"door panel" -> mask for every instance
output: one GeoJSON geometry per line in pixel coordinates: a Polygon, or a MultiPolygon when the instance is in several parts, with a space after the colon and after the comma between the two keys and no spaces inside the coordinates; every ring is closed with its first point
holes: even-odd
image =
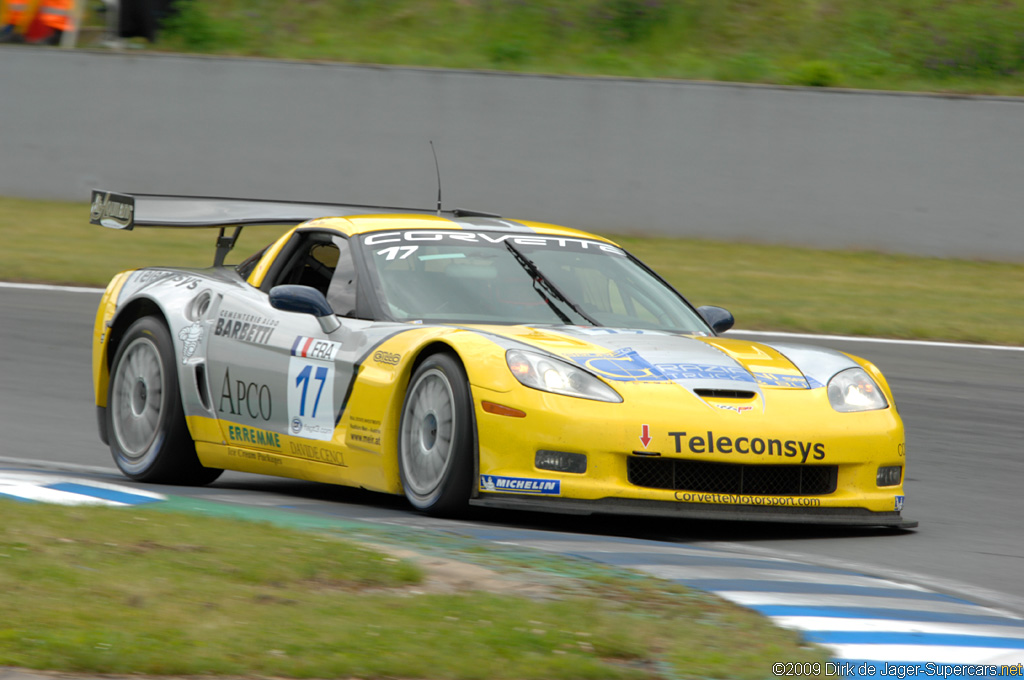
{"type": "MultiPolygon", "coordinates": [[[[224,444],[241,449],[272,452],[322,463],[344,466],[343,441],[335,438],[335,430],[353,378],[354,364],[367,348],[365,329],[374,322],[341,318],[342,326],[328,336],[313,315],[276,310],[269,304],[269,291],[274,285],[287,284],[309,285],[325,293],[335,293],[339,286],[331,281],[336,270],[343,273],[349,289],[355,285],[350,266],[339,267],[339,253],[350,263],[351,255],[344,240],[335,233],[312,230],[298,231],[279,256],[285,264],[276,268],[260,290],[243,285],[219,298],[214,330],[209,342],[210,386],[224,444]]],[[[337,301],[346,297],[332,294],[337,301]]]]}

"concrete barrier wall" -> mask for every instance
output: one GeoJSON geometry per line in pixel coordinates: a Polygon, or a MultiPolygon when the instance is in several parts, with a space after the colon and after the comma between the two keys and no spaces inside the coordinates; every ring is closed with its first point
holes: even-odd
{"type": "Polygon", "coordinates": [[[436,199],[436,180],[428,139],[435,142],[441,164],[445,208],[471,208],[611,233],[645,233],[1024,261],[1024,99],[945,97],[619,79],[581,78],[142,54],[120,54],[6,46],[0,49],[0,195],[85,200],[91,187],[142,192],[239,196],[432,207],[436,199]]]}

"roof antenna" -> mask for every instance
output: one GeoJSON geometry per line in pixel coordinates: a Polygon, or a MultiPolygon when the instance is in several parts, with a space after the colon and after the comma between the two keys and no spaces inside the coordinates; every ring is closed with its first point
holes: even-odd
{"type": "Polygon", "coordinates": [[[442,210],[442,205],[441,182],[439,166],[435,148],[432,140],[429,141],[434,159],[437,178],[438,189],[437,206],[437,214],[441,216],[442,210]]]}

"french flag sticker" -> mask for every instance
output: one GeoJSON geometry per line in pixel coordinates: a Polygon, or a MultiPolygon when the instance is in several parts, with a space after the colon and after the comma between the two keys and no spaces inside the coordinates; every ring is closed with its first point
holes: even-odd
{"type": "Polygon", "coordinates": [[[291,356],[307,357],[310,349],[314,343],[315,339],[311,337],[297,336],[291,350],[291,356]]]}
{"type": "Polygon", "coordinates": [[[325,340],[303,336],[297,336],[294,342],[290,353],[294,357],[306,358],[324,361],[333,361],[338,352],[341,348],[341,344],[333,341],[325,340]]]}

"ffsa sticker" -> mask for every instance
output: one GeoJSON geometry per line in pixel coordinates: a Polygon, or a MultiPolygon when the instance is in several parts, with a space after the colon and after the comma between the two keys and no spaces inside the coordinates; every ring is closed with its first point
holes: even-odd
{"type": "Polygon", "coordinates": [[[288,432],[294,436],[318,440],[328,440],[332,438],[334,430],[334,418],[333,389],[335,370],[333,362],[319,361],[304,357],[290,357],[288,376],[288,432]]]}

